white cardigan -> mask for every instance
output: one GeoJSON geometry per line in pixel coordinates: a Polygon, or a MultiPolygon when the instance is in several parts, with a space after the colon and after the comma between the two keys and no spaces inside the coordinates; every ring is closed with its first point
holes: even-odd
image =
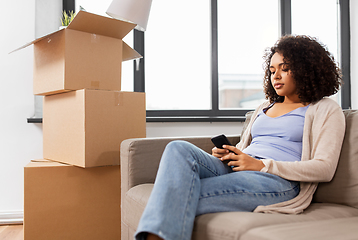
{"type": "MultiPolygon", "coordinates": [[[[301,212],[308,207],[319,182],[329,182],[333,178],[338,162],[345,132],[345,118],[341,108],[336,102],[328,98],[324,98],[316,103],[310,105],[307,110],[305,117],[302,145],[302,154],[301,161],[292,162],[276,161],[269,159],[262,159],[265,166],[261,171],[277,175],[288,180],[300,181],[300,193],[294,198],[288,201],[266,206],[258,206],[254,212],[275,212],[296,214],[301,212]]],[[[245,148],[251,143],[251,127],[259,112],[269,105],[269,102],[265,102],[256,109],[252,116],[247,128],[243,134],[241,140],[236,146],[241,150],[245,148]]]]}

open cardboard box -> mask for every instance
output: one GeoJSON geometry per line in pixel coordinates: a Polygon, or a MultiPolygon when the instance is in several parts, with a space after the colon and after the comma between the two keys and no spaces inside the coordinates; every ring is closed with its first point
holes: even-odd
{"type": "Polygon", "coordinates": [[[114,166],[100,167],[85,169],[78,167],[60,163],[43,160],[36,160],[29,163],[24,169],[24,240],[87,240],[110,239],[120,239],[121,234],[120,189],[120,166],[114,166]]]}
{"type": "Polygon", "coordinates": [[[67,28],[55,32],[39,38],[13,51],[16,51],[34,44],[34,60],[33,91],[35,95],[47,95],[86,88],[93,89],[114,90],[121,91],[121,65],[122,61],[140,58],[139,54],[124,42],[122,40],[136,25],[131,23],[90,13],[83,11],[79,11],[67,28]]]}
{"type": "Polygon", "coordinates": [[[43,158],[82,167],[91,167],[111,165],[119,165],[120,161],[120,145],[123,140],[130,138],[142,138],[146,137],[146,124],[145,93],[135,92],[112,91],[100,90],[84,89],[65,93],[45,96],[43,106],[43,158]]]}

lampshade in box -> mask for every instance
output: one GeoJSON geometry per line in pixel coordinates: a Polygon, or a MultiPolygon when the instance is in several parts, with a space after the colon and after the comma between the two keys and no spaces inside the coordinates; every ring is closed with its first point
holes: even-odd
{"type": "Polygon", "coordinates": [[[148,19],[151,6],[152,0],[113,0],[108,9],[106,13],[110,16],[117,19],[137,24],[136,29],[141,31],[145,31],[147,26],[148,19]]]}

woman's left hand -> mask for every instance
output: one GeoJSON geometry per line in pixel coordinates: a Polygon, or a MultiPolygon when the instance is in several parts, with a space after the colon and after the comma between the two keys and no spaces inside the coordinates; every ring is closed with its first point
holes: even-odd
{"type": "Polygon", "coordinates": [[[259,171],[265,166],[262,161],[252,157],[242,152],[234,146],[224,145],[223,148],[232,151],[233,153],[228,154],[225,156],[221,158],[221,161],[229,160],[228,166],[233,166],[232,170],[235,171],[259,171]]]}

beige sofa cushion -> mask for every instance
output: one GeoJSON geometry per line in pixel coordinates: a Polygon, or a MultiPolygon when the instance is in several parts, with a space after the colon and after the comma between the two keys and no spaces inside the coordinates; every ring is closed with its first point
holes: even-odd
{"type": "MultiPolygon", "coordinates": [[[[192,240],[200,240],[204,239],[208,240],[213,239],[239,239],[240,236],[252,228],[276,224],[302,222],[311,221],[358,216],[358,209],[353,208],[336,204],[316,203],[310,206],[304,213],[298,215],[280,214],[270,214],[246,212],[230,212],[207,214],[197,217],[195,221],[192,240]]],[[[122,210],[122,213],[129,228],[133,230],[137,228],[138,220],[144,209],[154,184],[142,184],[132,188],[126,193],[125,198],[127,208],[122,210]]]]}
{"type": "Polygon", "coordinates": [[[332,181],[328,183],[320,183],[314,197],[314,202],[321,202],[342,204],[358,208],[358,173],[357,175],[358,167],[358,110],[345,110],[344,112],[346,119],[346,132],[340,157],[336,173],[332,181]]]}
{"type": "Polygon", "coordinates": [[[358,217],[353,217],[351,218],[345,218],[325,220],[321,221],[298,223],[285,224],[281,224],[273,226],[262,227],[253,229],[249,231],[240,238],[240,240],[299,240],[303,239],[326,240],[331,239],[338,240],[352,240],[358,238],[358,217]]]}

